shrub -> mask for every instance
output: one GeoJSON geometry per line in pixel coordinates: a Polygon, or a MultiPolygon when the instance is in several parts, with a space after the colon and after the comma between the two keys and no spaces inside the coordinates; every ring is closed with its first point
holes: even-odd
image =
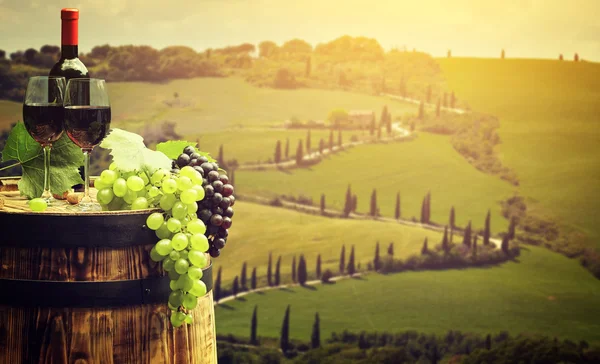
{"type": "Polygon", "coordinates": [[[331,278],[333,278],[333,274],[331,270],[330,269],[326,269],[323,273],[321,277],[321,282],[324,283],[329,283],[331,282],[331,278]]]}

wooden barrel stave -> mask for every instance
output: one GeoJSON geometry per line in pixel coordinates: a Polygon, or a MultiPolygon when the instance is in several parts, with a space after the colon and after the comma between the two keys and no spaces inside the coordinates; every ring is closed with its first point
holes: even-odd
{"type": "MultiPolygon", "coordinates": [[[[211,290],[206,296],[199,298],[198,307],[192,311],[194,324],[175,329],[169,323],[169,312],[166,302],[112,307],[77,308],[73,307],[16,307],[0,304],[0,364],[36,363],[71,364],[144,364],[149,363],[180,364],[213,364],[217,363],[213,299],[211,290]]],[[[61,239],[47,244],[21,242],[13,239],[18,235],[13,235],[11,241],[0,240],[0,279],[21,279],[75,282],[98,282],[142,279],[161,276],[165,274],[157,264],[149,259],[149,251],[156,238],[144,239],[149,244],[127,245],[126,240],[133,237],[150,236],[146,233],[130,228],[113,247],[103,247],[101,243],[108,235],[101,233],[89,235],[89,241],[74,242],[65,240],[69,236],[64,229],[69,229],[69,222],[63,226],[55,226],[61,239]]],[[[18,228],[24,240],[28,234],[35,234],[35,226],[28,225],[26,221],[19,227],[13,226],[14,216],[7,220],[5,214],[29,214],[25,211],[12,209],[8,212],[0,208],[0,230],[18,228]]],[[[111,226],[111,220],[118,221],[118,214],[108,213],[105,220],[95,218],[102,223],[94,227],[111,226]]],[[[147,212],[143,212],[138,218],[139,227],[143,226],[147,212]]],[[[80,224],[85,223],[81,216],[77,216],[75,221],[80,224]]],[[[82,229],[79,225],[77,237],[82,240],[82,229]]],[[[51,240],[46,237],[38,237],[38,241],[51,240]]],[[[18,201],[11,197],[12,206],[18,201]]],[[[128,219],[136,219],[128,212],[128,219]]],[[[0,291],[0,296],[11,293],[0,291]]],[[[113,225],[123,226],[122,221],[113,225]]]]}

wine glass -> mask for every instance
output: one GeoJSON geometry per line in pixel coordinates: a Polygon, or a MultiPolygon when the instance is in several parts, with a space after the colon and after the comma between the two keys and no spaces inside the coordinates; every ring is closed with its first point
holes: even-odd
{"type": "Polygon", "coordinates": [[[52,144],[62,136],[64,129],[63,130],[64,112],[63,105],[66,82],[65,77],[43,76],[38,76],[29,78],[23,105],[23,120],[26,128],[31,137],[42,146],[44,158],[44,190],[41,197],[47,201],[49,205],[56,204],[56,200],[54,199],[50,190],[49,172],[50,164],[50,155],[52,144]]]}
{"type": "Polygon", "coordinates": [[[93,203],[89,195],[89,155],[95,146],[99,144],[105,137],[110,129],[111,115],[111,110],[105,81],[101,79],[94,79],[75,78],[69,80],[65,91],[64,108],[64,127],[67,134],[72,141],[83,150],[84,158],[85,191],[83,199],[75,208],[81,211],[99,211],[102,207],[97,203],[93,203]]]}

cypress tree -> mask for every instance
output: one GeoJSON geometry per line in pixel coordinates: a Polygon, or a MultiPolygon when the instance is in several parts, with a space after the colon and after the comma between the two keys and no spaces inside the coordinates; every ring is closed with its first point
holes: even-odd
{"type": "Polygon", "coordinates": [[[325,200],[325,195],[323,194],[321,195],[320,204],[320,209],[321,215],[324,215],[325,213],[325,207],[326,209],[325,200]]]}
{"type": "Polygon", "coordinates": [[[472,247],[472,255],[473,257],[477,257],[477,251],[478,239],[478,235],[475,235],[475,236],[472,247]]]}
{"type": "Polygon", "coordinates": [[[469,247],[471,242],[471,222],[470,220],[465,230],[463,237],[463,244],[469,247]]]}
{"type": "Polygon", "coordinates": [[[217,161],[220,166],[223,166],[224,164],[224,156],[223,145],[221,144],[219,148],[218,157],[217,156],[217,161]]]}
{"type": "Polygon", "coordinates": [[[275,277],[274,282],[275,286],[279,286],[281,282],[280,277],[280,276],[281,256],[278,256],[278,259],[276,263],[275,272],[275,277]]]}
{"type": "Polygon", "coordinates": [[[257,274],[256,267],[254,267],[252,271],[251,278],[251,289],[254,290],[257,288],[257,279],[256,272],[257,274]]]}
{"type": "Polygon", "coordinates": [[[392,118],[391,114],[388,113],[386,123],[386,131],[389,137],[390,134],[391,136],[392,128],[392,118]]]}
{"type": "Polygon", "coordinates": [[[401,215],[400,198],[400,193],[398,192],[396,197],[395,214],[395,219],[400,219],[401,215]]]}
{"type": "Polygon", "coordinates": [[[427,195],[426,214],[426,222],[429,223],[430,223],[431,219],[430,212],[431,214],[431,192],[429,191],[427,195]]]}
{"type": "Polygon", "coordinates": [[[490,242],[490,236],[491,234],[490,229],[490,225],[491,213],[489,209],[485,220],[485,225],[483,237],[483,244],[487,246],[490,242]]]}
{"type": "Polygon", "coordinates": [[[339,268],[340,274],[342,274],[344,273],[345,265],[345,245],[343,245],[341,250],[339,262],[339,268]]]}
{"type": "Polygon", "coordinates": [[[420,222],[422,223],[426,223],[426,197],[424,197],[422,203],[421,209],[421,213],[420,222]]]}
{"type": "Polygon", "coordinates": [[[296,256],[294,255],[292,262],[291,270],[292,274],[292,280],[295,284],[296,282],[296,256]]]}
{"type": "Polygon", "coordinates": [[[449,220],[449,224],[451,229],[455,228],[455,210],[454,206],[452,206],[450,212],[449,220]]]}
{"type": "Polygon", "coordinates": [[[443,101],[442,106],[445,108],[449,107],[448,106],[447,94],[446,91],[443,95],[443,101]]]}
{"type": "Polygon", "coordinates": [[[508,232],[508,236],[510,240],[514,239],[515,237],[516,221],[516,217],[514,216],[512,216],[510,220],[510,222],[508,232]]]}
{"type": "Polygon", "coordinates": [[[392,242],[390,242],[390,246],[389,244],[387,252],[392,258],[394,255],[394,243],[392,242]]]}
{"type": "Polygon", "coordinates": [[[447,255],[450,251],[450,247],[448,237],[448,228],[449,227],[445,226],[443,238],[442,243],[442,248],[447,255]]]}
{"type": "Polygon", "coordinates": [[[285,152],[285,159],[287,160],[289,157],[289,138],[286,139],[285,152]]]}
{"type": "Polygon", "coordinates": [[[451,50],[448,50],[447,53],[447,58],[451,58],[452,57],[451,52],[451,50]]]}
{"type": "Polygon", "coordinates": [[[269,255],[267,272],[267,276],[268,286],[273,286],[272,275],[272,254],[270,251],[269,255]]]}
{"type": "Polygon", "coordinates": [[[237,275],[234,279],[232,288],[232,292],[234,297],[237,297],[237,293],[239,292],[239,280],[237,275]]]}
{"type": "Polygon", "coordinates": [[[422,255],[426,255],[429,254],[428,245],[428,241],[427,237],[425,237],[424,242],[422,247],[421,252],[422,255]]]}
{"type": "Polygon", "coordinates": [[[284,354],[288,351],[289,347],[289,331],[290,309],[290,305],[288,305],[286,309],[282,325],[280,339],[280,347],[282,351],[284,354]]]}
{"type": "Polygon", "coordinates": [[[451,93],[450,106],[450,107],[454,109],[455,107],[456,99],[454,91],[451,93]]]}
{"type": "Polygon", "coordinates": [[[385,127],[387,120],[388,111],[387,110],[387,105],[384,105],[384,106],[381,113],[380,120],[379,128],[385,127]]]}
{"type": "Polygon", "coordinates": [[[505,57],[505,51],[503,48],[501,51],[501,59],[504,59],[505,57]]]}
{"type": "Polygon", "coordinates": [[[349,215],[352,210],[353,201],[352,200],[351,187],[349,184],[347,190],[346,195],[344,209],[344,216],[349,216],[349,215]]]}
{"type": "Polygon", "coordinates": [[[380,253],[379,242],[377,242],[376,245],[375,254],[374,258],[373,265],[375,271],[378,271],[381,267],[380,253]]]}
{"type": "Polygon", "coordinates": [[[276,144],[274,156],[274,160],[276,164],[280,163],[281,161],[281,142],[278,140],[276,144]]]}
{"type": "Polygon", "coordinates": [[[317,278],[321,278],[321,255],[319,254],[317,258],[316,267],[316,276],[317,278]]]}
{"type": "Polygon", "coordinates": [[[257,305],[255,305],[251,321],[251,327],[250,344],[252,345],[256,345],[258,344],[257,335],[257,305]]]}
{"type": "Polygon", "coordinates": [[[222,267],[219,267],[218,274],[217,272],[217,277],[215,281],[214,290],[214,301],[218,303],[221,297],[221,281],[222,267]]]}
{"type": "Polygon", "coordinates": [[[381,138],[381,129],[379,126],[377,129],[377,139],[380,140],[381,138]]]}
{"type": "Polygon", "coordinates": [[[439,118],[441,114],[441,101],[439,97],[437,102],[436,109],[436,117],[438,117],[439,118]]]}
{"type": "Polygon", "coordinates": [[[235,168],[232,168],[230,174],[230,183],[231,185],[235,185],[235,168]]]}
{"type": "Polygon", "coordinates": [[[370,211],[370,215],[374,217],[378,216],[377,215],[377,198],[376,189],[373,189],[372,196],[371,194],[370,211]]]}
{"type": "Polygon", "coordinates": [[[373,112],[372,115],[370,126],[370,134],[372,137],[375,133],[376,123],[375,112],[373,112]]]}
{"type": "Polygon", "coordinates": [[[485,346],[486,350],[491,350],[492,343],[491,340],[491,336],[489,333],[486,337],[485,342],[485,346]]]}
{"type": "Polygon", "coordinates": [[[431,103],[432,91],[432,87],[433,86],[429,85],[427,90],[427,94],[426,99],[427,103],[431,103]]]}
{"type": "Polygon", "coordinates": [[[503,240],[502,238],[501,248],[503,252],[507,255],[509,255],[509,242],[508,235],[504,235],[503,240]]]}
{"type": "Polygon", "coordinates": [[[305,285],[305,284],[307,280],[307,270],[306,261],[303,255],[301,255],[299,260],[298,267],[298,271],[297,275],[298,279],[298,283],[301,285],[305,285]]]}
{"type": "Polygon", "coordinates": [[[319,151],[320,155],[323,155],[324,149],[324,140],[321,138],[319,142],[319,151]]]}
{"type": "Polygon", "coordinates": [[[296,153],[296,163],[299,167],[302,163],[303,159],[303,151],[302,140],[299,140],[299,141],[296,153]]]}
{"type": "Polygon", "coordinates": [[[247,289],[247,264],[244,260],[242,267],[241,272],[240,278],[241,276],[240,282],[242,290],[247,289]]]}
{"type": "Polygon", "coordinates": [[[341,149],[343,146],[342,138],[342,134],[341,130],[342,129],[338,130],[338,147],[341,149]]]}
{"type": "Polygon", "coordinates": [[[357,195],[353,195],[352,200],[352,212],[356,212],[357,206],[357,195]]]}
{"type": "Polygon", "coordinates": [[[329,141],[329,148],[331,152],[333,152],[334,142],[333,130],[330,130],[329,141]]]}
{"type": "Polygon", "coordinates": [[[312,349],[316,349],[320,347],[320,320],[318,312],[315,315],[315,319],[313,325],[311,337],[311,347],[312,349]]]}
{"type": "Polygon", "coordinates": [[[420,103],[418,114],[418,118],[419,120],[423,120],[425,116],[424,103],[422,100],[420,103]]]}
{"type": "Polygon", "coordinates": [[[351,252],[349,258],[348,266],[347,267],[347,271],[348,275],[352,277],[355,272],[356,272],[355,267],[355,262],[354,245],[352,245],[351,252]]]}
{"type": "Polygon", "coordinates": [[[306,142],[306,154],[309,155],[310,155],[311,147],[311,133],[310,128],[307,133],[306,142]]]}

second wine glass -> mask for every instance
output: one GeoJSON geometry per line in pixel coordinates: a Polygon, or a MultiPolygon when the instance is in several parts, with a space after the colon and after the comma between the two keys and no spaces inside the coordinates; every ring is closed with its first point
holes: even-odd
{"type": "Polygon", "coordinates": [[[77,208],[82,211],[98,211],[102,209],[99,204],[93,203],[89,195],[89,170],[90,154],[95,146],[99,144],[106,136],[110,128],[111,116],[110,104],[105,81],[101,79],[70,79],[66,88],[64,104],[65,116],[64,128],[70,139],[83,150],[84,157],[85,193],[77,208]]]}

